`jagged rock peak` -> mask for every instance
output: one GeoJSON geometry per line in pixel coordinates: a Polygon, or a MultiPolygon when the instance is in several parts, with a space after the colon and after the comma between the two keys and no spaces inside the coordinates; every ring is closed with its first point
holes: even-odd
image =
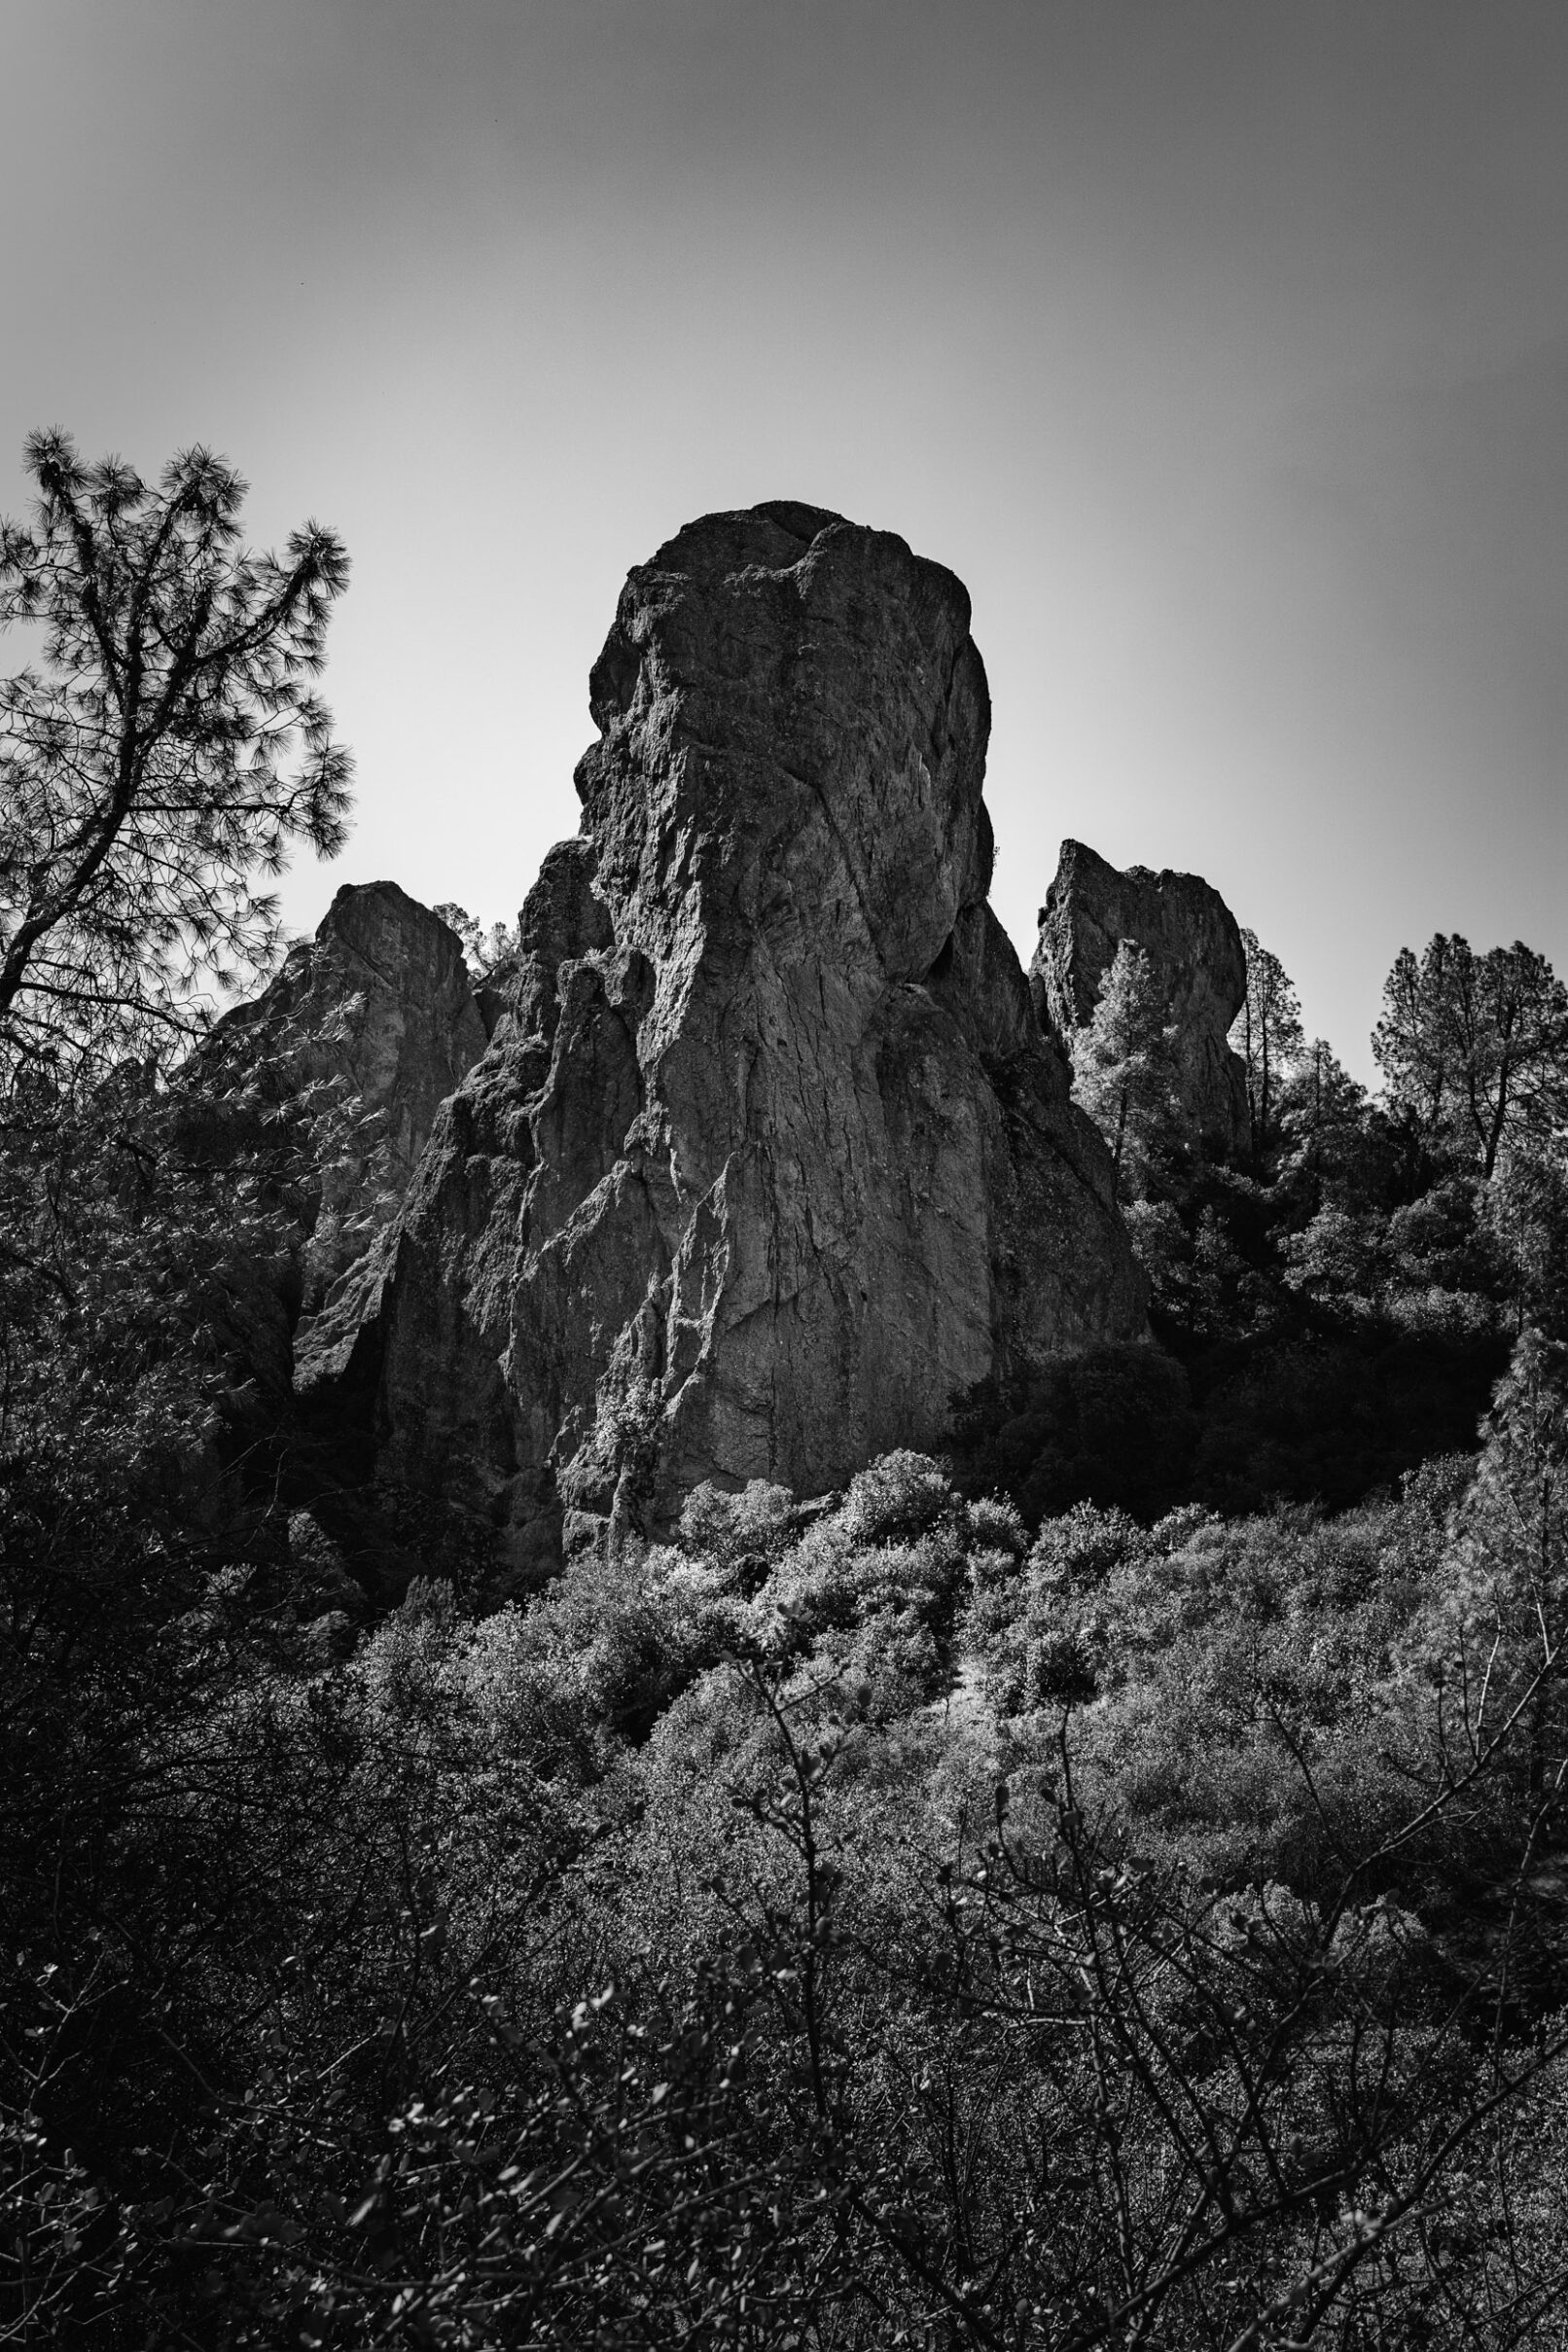
{"type": "Polygon", "coordinates": [[[309,1038],[313,1076],[341,1079],[374,1127],[377,1183],[401,1199],[430,1134],[437,1111],[483,1051],[486,1039],[459,939],[443,919],[389,880],[339,887],[311,943],[294,950],[279,980],[261,1004],[291,1015],[295,1028],[309,1038]]]}
{"type": "Polygon", "coordinates": [[[326,1119],[339,1107],[309,1255],[303,1301],[306,1313],[397,1210],[428,1139],[440,1105],[482,1053],[486,1040],[458,938],[439,916],[388,880],[340,887],[312,939],[291,948],[277,977],[257,999],[228,1016],[215,1032],[214,1051],[265,1055],[280,1079],[297,1089],[315,1087],[326,1119]]]}
{"type": "Polygon", "coordinates": [[[1236,1148],[1246,1133],[1245,1078],[1241,1063],[1226,1041],[1246,994],[1246,964],[1239,927],[1220,893],[1199,875],[1136,867],[1119,872],[1086,844],[1067,838],[1039,918],[1039,936],[1030,975],[1037,1010],[1070,1051],[1074,1033],[1091,1021],[1103,977],[1123,939],[1139,944],[1150,957],[1177,1033],[1184,1106],[1195,1133],[1211,1151],[1223,1155],[1236,1148]]]}
{"type": "MultiPolygon", "coordinates": [[[[275,977],[258,997],[228,1012],[199,1045],[187,1071],[192,1136],[204,1154],[255,1151],[293,1158],[292,1216],[276,1254],[238,1266],[225,1312],[233,1409],[246,1395],[263,1415],[251,1438],[291,1410],[290,1392],[308,1384],[330,1314],[323,1312],[365,1265],[394,1218],[444,1100],[484,1050],[485,1038],[458,939],[435,914],[388,881],[339,888],[313,940],[295,943],[275,977]]],[[[357,1305],[349,1301],[343,1319],[357,1321],[357,1305]]]]}
{"type": "Polygon", "coordinates": [[[546,1566],[578,1519],[654,1528],[696,1481],[773,1478],[809,1493],[831,1488],[881,1449],[940,1439],[955,1390],[1049,1350],[1145,1332],[1141,1283],[1113,1205],[1104,1145],[1068,1099],[1061,1056],[1039,1029],[1019,963],[985,901],[993,849],[981,793],[990,706],[962,584],[895,537],[797,503],[780,502],[694,521],[630,573],[589,689],[599,737],[577,768],[584,831],[551,852],[522,911],[510,1013],[438,1122],[360,1333],[356,1379],[377,1359],[381,1477],[485,1516],[514,1564],[546,1566]]]}

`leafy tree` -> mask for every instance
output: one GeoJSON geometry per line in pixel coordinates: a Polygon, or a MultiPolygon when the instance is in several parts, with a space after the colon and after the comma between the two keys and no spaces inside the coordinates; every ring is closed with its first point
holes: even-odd
{"type": "Polygon", "coordinates": [[[343,840],[350,764],[310,683],[321,668],[330,609],[347,582],[347,557],[334,533],[310,521],[290,535],[284,558],[241,548],[239,515],[246,484],[229,464],[201,446],[175,455],[154,487],[115,457],[85,465],[69,436],[53,430],[29,438],[25,464],[39,490],[31,522],[0,524],[0,624],[42,624],[42,659],[0,684],[0,1047],[5,1066],[73,1067],[84,1051],[160,1052],[192,1032],[194,988],[266,964],[280,936],[275,903],[252,878],[279,872],[289,841],[303,837],[330,856],[343,840]]]}
{"type": "Polygon", "coordinates": [[[1169,1178],[1180,1151],[1182,1123],[1176,1087],[1175,1036],[1148,951],[1130,940],[1123,940],[1101,980],[1093,1017],[1074,1040],[1075,1094],[1106,1138],[1112,1150],[1115,1195],[1120,1202],[1133,1199],[1169,1178]]]}
{"type": "Polygon", "coordinates": [[[1568,994],[1547,959],[1520,942],[1478,955],[1462,936],[1438,934],[1420,957],[1402,948],[1384,986],[1383,1011],[1372,1042],[1389,1101],[1427,1139],[1472,1159],[1489,1180],[1505,1148],[1539,1149],[1560,1139],[1568,1123],[1568,994]]]}
{"type": "Polygon", "coordinates": [[[1288,1074],[1304,1051],[1304,1036],[1297,992],[1277,956],[1264,946],[1249,928],[1241,932],[1246,960],[1246,992],[1229,1040],[1245,1063],[1251,1158],[1254,1169],[1259,1171],[1276,1143],[1282,1087],[1288,1074]]]}

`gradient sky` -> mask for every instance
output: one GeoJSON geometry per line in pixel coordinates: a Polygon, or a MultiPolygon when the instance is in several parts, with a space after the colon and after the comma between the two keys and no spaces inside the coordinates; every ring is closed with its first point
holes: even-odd
{"type": "Polygon", "coordinates": [[[896,531],[966,580],[996,707],[987,793],[1000,843],[994,901],[1024,954],[1064,835],[1114,860],[1203,873],[1295,975],[1307,1019],[1364,1076],[1382,980],[1399,945],[1457,928],[1481,946],[1521,936],[1568,969],[1568,6],[1506,0],[1,0],[0,510],[20,506],[23,434],[52,422],[154,473],[174,446],[204,439],[245,471],[258,542],[312,514],[342,531],[356,568],[334,630],[326,692],[359,765],[359,822],[343,857],[288,877],[288,918],[311,928],[338,883],[390,875],[425,901],[455,899],[485,919],[514,913],[549,843],[577,826],[571,768],[591,734],[585,687],[625,571],[696,513],[787,495],[896,531]]]}

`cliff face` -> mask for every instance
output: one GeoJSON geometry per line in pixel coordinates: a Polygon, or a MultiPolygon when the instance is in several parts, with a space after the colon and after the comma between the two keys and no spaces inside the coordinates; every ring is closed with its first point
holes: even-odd
{"type": "Polygon", "coordinates": [[[822,1492],[883,1448],[940,1439],[954,1390],[1050,1349],[1144,1334],[1142,1285],[1110,1197],[1107,1154],[1069,1100],[1061,1054],[1041,1032],[1018,961],[986,904],[992,837],[980,797],[989,704],[962,585],[898,540],[806,507],[779,504],[694,522],[629,577],[589,690],[600,737],[578,768],[583,833],[551,852],[521,915],[521,967],[491,1044],[444,1109],[370,1287],[338,1331],[336,1370],[376,1392],[380,1475],[486,1516],[516,1567],[547,1564],[581,1515],[651,1526],[693,1482],[765,1478],[822,1492]]]}
{"type": "Polygon", "coordinates": [[[1247,1132],[1244,1068],[1226,1039],[1246,993],[1245,957],[1238,926],[1221,895],[1199,876],[1137,867],[1121,873],[1081,842],[1066,840],[1040,917],[1039,939],[1031,967],[1031,984],[1040,1016],[1070,1050],[1073,1033],[1091,1021],[1102,978],[1123,939],[1139,944],[1150,957],[1177,1036],[1183,1106],[1196,1135],[1210,1152],[1221,1157],[1239,1146],[1247,1132]]]}

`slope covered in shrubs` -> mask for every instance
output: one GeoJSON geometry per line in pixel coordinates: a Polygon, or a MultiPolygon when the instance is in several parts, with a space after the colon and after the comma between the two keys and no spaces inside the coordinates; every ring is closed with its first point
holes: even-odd
{"type": "MultiPolygon", "coordinates": [[[[579,1562],[538,1597],[476,1618],[428,1581],[335,1665],[296,1623],[200,1602],[96,1689],[91,1758],[60,1721],[11,1757],[5,1860],[13,1911],[8,2297],[41,2340],[384,2343],[1116,2342],[1142,2319],[1185,2342],[1229,2344],[1258,2310],[1316,2296],[1339,2332],[1474,2324],[1479,2341],[1511,2343],[1558,2279],[1561,1961],[1559,1617],[1568,1588],[1559,1481],[1568,1451],[1561,1351],[1533,1338],[1517,1353],[1479,1466],[1443,1460],[1338,1517],[1297,1506],[1230,1519],[1187,1504],[1152,1522],[1085,1503],[1029,1529],[1009,1503],[963,1497],[940,1463],[895,1453],[824,1507],[766,1486],[693,1495],[673,1542],[579,1562]]],[[[38,1694],[52,1667],[12,1665],[8,1721],[38,1694]]]]}

